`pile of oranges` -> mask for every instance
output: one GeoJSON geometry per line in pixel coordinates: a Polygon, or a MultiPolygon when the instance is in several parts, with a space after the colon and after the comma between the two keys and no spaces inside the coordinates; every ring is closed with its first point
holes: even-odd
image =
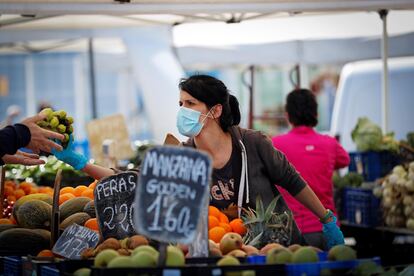
{"type": "Polygon", "coordinates": [[[6,180],[4,186],[4,198],[9,202],[14,202],[20,198],[26,195],[38,193],[50,194],[48,195],[52,196],[53,194],[53,188],[45,186],[38,186],[34,183],[25,182],[25,181],[18,184],[15,182],[11,180],[6,180]]]}
{"type": "Polygon", "coordinates": [[[246,228],[243,223],[243,221],[239,218],[234,219],[229,221],[228,217],[217,208],[213,206],[209,206],[209,216],[208,220],[209,238],[210,239],[217,243],[219,243],[221,239],[226,233],[231,232],[239,233],[242,237],[246,232],[246,228]]]}
{"type": "Polygon", "coordinates": [[[59,205],[63,204],[66,201],[73,198],[78,197],[87,197],[93,200],[94,200],[94,190],[96,185],[96,181],[92,182],[89,186],[81,185],[78,186],[74,188],[75,187],[65,187],[60,189],[59,196],[59,205]]]}

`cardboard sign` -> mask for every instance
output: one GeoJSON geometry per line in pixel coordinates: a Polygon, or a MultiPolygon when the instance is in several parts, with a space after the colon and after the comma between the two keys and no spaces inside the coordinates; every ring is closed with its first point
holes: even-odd
{"type": "Polygon", "coordinates": [[[103,164],[103,158],[102,145],[105,140],[110,139],[116,142],[114,151],[116,159],[127,159],[132,158],[134,154],[129,137],[125,120],[123,116],[119,114],[98,119],[90,121],[87,125],[87,129],[89,141],[90,148],[93,156],[99,164],[103,164]]]}
{"type": "Polygon", "coordinates": [[[134,219],[136,228],[139,233],[159,241],[166,242],[180,242],[185,244],[189,244],[193,241],[200,216],[200,213],[208,197],[208,191],[211,175],[211,161],[208,155],[190,148],[178,147],[163,147],[159,146],[151,149],[146,154],[141,168],[139,182],[136,192],[135,201],[135,214],[134,219]]]}
{"type": "Polygon", "coordinates": [[[103,179],[98,182],[94,191],[94,195],[96,212],[101,233],[104,239],[111,237],[118,239],[122,239],[136,234],[133,222],[133,205],[138,178],[138,174],[134,172],[124,172],[103,179]]]}
{"type": "Polygon", "coordinates": [[[58,240],[54,246],[52,250],[55,253],[69,259],[81,259],[81,254],[84,249],[89,248],[95,248],[99,241],[99,235],[94,231],[90,229],[76,224],[72,224],[71,226],[67,227],[58,240]]]}

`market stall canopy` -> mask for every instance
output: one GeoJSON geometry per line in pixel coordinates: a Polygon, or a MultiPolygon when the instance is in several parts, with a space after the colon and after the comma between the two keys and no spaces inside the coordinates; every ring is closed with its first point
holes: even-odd
{"type": "MultiPolygon", "coordinates": [[[[185,24],[177,26],[173,29],[174,44],[178,49],[178,56],[183,65],[201,64],[220,65],[243,64],[269,65],[273,64],[294,63],[322,64],[327,63],[343,63],[356,60],[381,58],[381,20],[377,12],[346,12],[348,13],[313,14],[276,18],[260,19],[233,24],[227,24],[210,22],[185,24]]],[[[388,16],[389,57],[409,56],[414,55],[414,48],[409,45],[414,45],[414,11],[391,11],[388,16]]]]}
{"type": "Polygon", "coordinates": [[[0,10],[4,14],[41,14],[45,15],[68,14],[116,14],[120,15],[133,14],[177,14],[194,15],[198,13],[208,14],[231,13],[253,13],[266,14],[278,12],[292,12],[351,11],[375,11],[379,9],[410,9],[414,7],[414,4],[412,0],[341,0],[245,0],[86,0],[0,0],[0,10]]]}

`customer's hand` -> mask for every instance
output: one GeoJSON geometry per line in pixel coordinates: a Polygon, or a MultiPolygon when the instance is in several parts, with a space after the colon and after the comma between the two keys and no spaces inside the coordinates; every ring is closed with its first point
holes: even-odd
{"type": "Polygon", "coordinates": [[[30,149],[36,154],[42,151],[50,153],[53,150],[58,150],[58,151],[62,150],[62,146],[55,142],[50,139],[56,139],[61,141],[64,139],[64,135],[39,127],[36,123],[46,118],[45,114],[40,113],[32,117],[27,118],[20,123],[29,128],[31,135],[31,139],[29,143],[26,148],[30,149]]]}
{"type": "Polygon", "coordinates": [[[87,163],[87,159],[82,154],[78,153],[74,150],[73,143],[73,135],[70,135],[69,143],[65,149],[61,151],[57,151],[53,149],[52,150],[52,154],[53,154],[60,160],[72,166],[74,169],[79,170],[83,169],[86,165],[87,163]]]}
{"type": "Polygon", "coordinates": [[[331,217],[328,223],[323,223],[323,235],[326,241],[327,247],[329,249],[334,246],[340,244],[344,244],[344,237],[342,232],[336,223],[337,223],[337,219],[335,215],[330,211],[328,212],[331,212],[331,217]]]}
{"type": "Polygon", "coordinates": [[[35,154],[26,153],[21,151],[17,151],[14,155],[7,155],[7,154],[2,157],[3,162],[6,164],[13,164],[32,165],[36,165],[45,164],[44,160],[40,159],[39,160],[39,155],[35,154]]]}

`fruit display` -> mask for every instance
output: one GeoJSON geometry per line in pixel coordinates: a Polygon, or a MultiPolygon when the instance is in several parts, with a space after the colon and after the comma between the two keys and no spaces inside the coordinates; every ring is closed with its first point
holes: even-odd
{"type": "Polygon", "coordinates": [[[374,194],[382,198],[382,204],[384,213],[385,223],[386,225],[394,227],[406,227],[414,231],[414,161],[406,165],[399,165],[393,168],[392,172],[386,177],[381,186],[374,189],[374,194]]]}
{"type": "Polygon", "coordinates": [[[35,166],[16,165],[8,164],[3,167],[6,169],[6,179],[13,181],[17,183],[25,182],[36,183],[42,186],[53,186],[54,181],[58,170],[62,170],[62,186],[70,186],[74,184],[72,183],[77,183],[77,185],[87,184],[94,180],[81,171],[77,171],[70,166],[60,161],[51,155],[47,157],[42,156],[41,158],[47,162],[43,165],[35,166]]]}
{"type": "Polygon", "coordinates": [[[74,120],[73,117],[67,115],[66,111],[62,110],[54,111],[50,108],[45,108],[39,113],[45,114],[47,118],[37,123],[40,127],[54,131],[60,133],[64,135],[64,140],[62,141],[62,145],[65,149],[67,146],[69,141],[69,137],[73,132],[73,124],[74,120]]]}

